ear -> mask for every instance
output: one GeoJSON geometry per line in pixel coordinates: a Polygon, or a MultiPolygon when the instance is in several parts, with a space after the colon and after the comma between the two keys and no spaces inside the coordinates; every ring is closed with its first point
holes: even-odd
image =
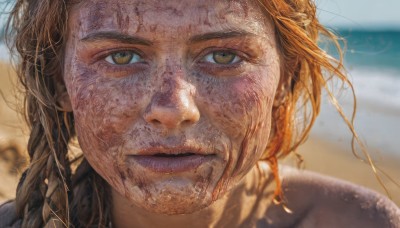
{"type": "Polygon", "coordinates": [[[69,95],[66,88],[65,84],[62,77],[60,76],[59,75],[56,79],[55,83],[56,95],[56,101],[57,109],[60,111],[68,112],[72,112],[72,106],[69,95]]]}

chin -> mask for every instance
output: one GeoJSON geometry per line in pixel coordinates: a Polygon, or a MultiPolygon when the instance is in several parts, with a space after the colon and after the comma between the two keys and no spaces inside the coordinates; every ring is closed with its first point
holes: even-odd
{"type": "Polygon", "coordinates": [[[152,186],[149,188],[136,189],[133,194],[126,195],[136,206],[153,213],[171,215],[186,214],[190,214],[205,208],[212,204],[212,192],[208,189],[195,186],[185,186],[187,187],[179,186],[167,186],[152,186]]]}
{"type": "Polygon", "coordinates": [[[195,169],[183,172],[168,173],[152,172],[137,165],[136,166],[122,167],[117,173],[123,174],[117,181],[113,182],[111,177],[115,176],[110,175],[108,183],[122,196],[128,201],[136,207],[144,209],[149,212],[160,214],[174,215],[175,214],[190,214],[205,208],[211,205],[213,201],[213,193],[223,172],[223,168],[216,168],[208,163],[195,169]]]}
{"type": "Polygon", "coordinates": [[[173,198],[173,200],[164,199],[164,197],[160,197],[160,203],[155,204],[145,203],[143,209],[153,213],[169,215],[191,214],[201,210],[209,206],[212,202],[210,199],[209,202],[208,202],[203,199],[185,199],[185,200],[173,198]]]}

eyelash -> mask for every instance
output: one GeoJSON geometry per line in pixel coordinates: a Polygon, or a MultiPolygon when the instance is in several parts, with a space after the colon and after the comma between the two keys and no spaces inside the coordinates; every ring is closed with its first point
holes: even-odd
{"type": "Polygon", "coordinates": [[[230,50],[215,50],[210,52],[209,52],[201,58],[201,62],[206,62],[221,66],[224,66],[233,65],[242,61],[243,61],[243,58],[235,52],[230,50]],[[216,63],[214,58],[216,57],[213,55],[219,53],[217,52],[228,54],[233,54],[234,56],[234,58],[231,63],[224,64],[222,63],[216,63]],[[205,60],[209,60],[210,61],[205,61],[205,60]],[[214,62],[211,62],[212,61],[214,62]]]}
{"type": "Polygon", "coordinates": [[[107,50],[107,51],[96,54],[93,58],[94,61],[92,63],[97,65],[98,66],[100,71],[111,72],[113,72],[114,76],[117,77],[124,77],[129,71],[129,74],[137,72],[139,72],[144,69],[144,67],[148,64],[144,61],[140,61],[135,63],[118,65],[119,64],[113,64],[107,61],[107,58],[111,58],[112,55],[117,53],[126,52],[131,52],[136,55],[138,55],[141,60],[145,59],[146,57],[140,50],[129,48],[123,48],[119,49],[115,49],[107,50]],[[132,73],[132,65],[134,64],[140,68],[136,68],[132,73]]]}
{"type": "Polygon", "coordinates": [[[139,56],[142,60],[143,59],[146,57],[143,52],[134,48],[124,48],[120,49],[116,48],[110,50],[104,51],[94,55],[93,58],[95,61],[93,62],[102,61],[100,60],[106,61],[107,58],[112,56],[114,54],[125,52],[130,52],[134,54],[139,56]]]}
{"type": "MultiPolygon", "coordinates": [[[[245,64],[252,61],[252,56],[244,52],[235,49],[216,47],[211,47],[204,50],[199,54],[197,56],[194,60],[198,68],[205,73],[211,76],[218,76],[218,77],[225,76],[231,76],[238,75],[243,72],[245,64]],[[207,61],[204,61],[207,56],[211,55],[216,52],[225,52],[234,54],[238,61],[234,61],[233,63],[225,64],[214,64],[207,61]]],[[[209,78],[215,78],[211,77],[209,78]]]]}
{"type": "Polygon", "coordinates": [[[142,57],[138,54],[132,51],[118,51],[119,52],[114,52],[108,55],[104,60],[114,65],[120,65],[118,66],[125,65],[129,65],[134,63],[138,63],[141,62],[142,57]],[[121,53],[123,53],[125,52],[125,54],[128,53],[132,55],[130,59],[129,58],[129,63],[125,64],[119,64],[115,62],[113,54],[114,55],[121,53]],[[135,60],[137,60],[137,62],[131,62],[135,60]],[[112,63],[113,62],[115,63],[112,63]]]}
{"type": "Polygon", "coordinates": [[[201,64],[209,64],[213,66],[211,67],[218,68],[222,68],[227,69],[232,68],[236,68],[243,64],[243,62],[248,62],[249,60],[249,56],[244,53],[241,52],[233,49],[225,48],[220,48],[210,47],[212,48],[208,48],[203,51],[195,58],[195,62],[199,62],[201,64]],[[211,55],[211,59],[213,54],[217,52],[223,52],[230,53],[235,55],[235,59],[239,59],[238,60],[233,62],[234,63],[224,64],[212,63],[205,61],[204,61],[207,57],[211,55]]]}

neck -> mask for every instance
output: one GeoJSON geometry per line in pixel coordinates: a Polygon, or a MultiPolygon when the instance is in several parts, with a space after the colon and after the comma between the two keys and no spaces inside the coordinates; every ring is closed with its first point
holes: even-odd
{"type": "Polygon", "coordinates": [[[274,186],[273,179],[270,171],[265,163],[260,163],[259,167],[254,167],[243,179],[238,185],[224,196],[216,201],[206,208],[190,214],[176,215],[169,215],[152,213],[129,203],[125,198],[113,190],[112,192],[113,202],[112,212],[113,218],[113,227],[121,228],[128,227],[187,227],[189,223],[191,227],[234,227],[240,224],[250,224],[265,216],[265,212],[271,204],[274,186]]]}

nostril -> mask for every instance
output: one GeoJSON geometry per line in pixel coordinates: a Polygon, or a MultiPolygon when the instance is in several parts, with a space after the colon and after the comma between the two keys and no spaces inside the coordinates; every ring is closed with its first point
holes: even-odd
{"type": "Polygon", "coordinates": [[[155,119],[154,119],[150,122],[155,125],[160,125],[161,123],[159,120],[155,119]]]}
{"type": "Polygon", "coordinates": [[[184,120],[184,122],[183,120],[181,124],[184,126],[189,125],[193,122],[190,120],[184,120]]]}

